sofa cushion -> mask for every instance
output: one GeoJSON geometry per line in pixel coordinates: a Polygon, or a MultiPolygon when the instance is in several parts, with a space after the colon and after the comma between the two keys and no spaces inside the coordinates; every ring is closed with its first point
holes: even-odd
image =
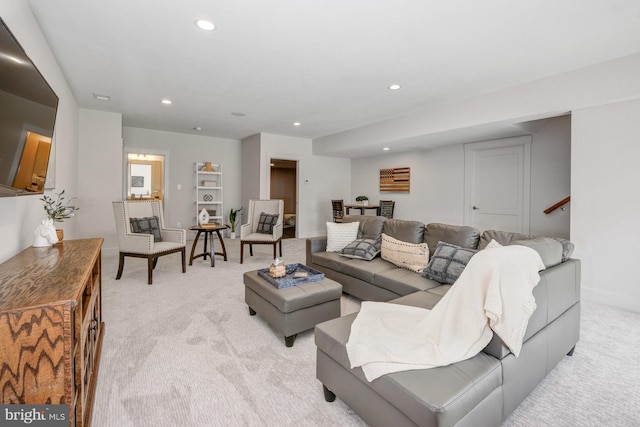
{"type": "Polygon", "coordinates": [[[357,238],[362,239],[379,239],[382,233],[383,228],[386,221],[386,217],[358,215],[348,215],[343,218],[343,223],[354,222],[359,222],[360,224],[357,238]]]}
{"type": "Polygon", "coordinates": [[[434,280],[441,283],[452,284],[456,281],[473,255],[479,251],[466,248],[444,242],[439,242],[433,255],[422,275],[426,278],[434,280]]]}
{"type": "Polygon", "coordinates": [[[344,257],[361,259],[369,261],[371,260],[379,254],[381,249],[381,243],[380,239],[356,239],[345,247],[344,247],[340,253],[344,257]]]}
{"type": "Polygon", "coordinates": [[[401,411],[416,425],[437,425],[451,425],[455,425],[468,413],[492,393],[500,392],[502,381],[502,368],[498,360],[482,352],[471,358],[448,366],[399,372],[385,375],[372,382],[367,382],[361,368],[350,369],[350,364],[346,350],[346,343],[349,338],[351,325],[357,314],[352,314],[315,325],[315,342],[318,349],[366,384],[378,394],[401,411]]]}
{"type": "Polygon", "coordinates": [[[389,270],[383,271],[375,274],[373,283],[378,287],[383,288],[400,295],[407,295],[417,291],[421,291],[439,286],[442,284],[423,277],[419,274],[409,270],[401,268],[394,268],[389,270]]]}
{"type": "Polygon", "coordinates": [[[536,238],[512,241],[511,245],[517,245],[526,246],[535,250],[540,256],[546,269],[549,268],[562,262],[563,248],[561,243],[553,238],[545,237],[538,237],[536,238]]]}
{"type": "Polygon", "coordinates": [[[510,232],[494,230],[485,230],[482,234],[477,249],[483,249],[492,241],[490,240],[495,240],[502,245],[510,245],[513,241],[520,240],[529,239],[535,237],[535,236],[519,233],[510,232]]]}
{"type": "Polygon", "coordinates": [[[162,242],[162,236],[160,230],[159,219],[156,215],[151,217],[130,218],[131,229],[133,233],[148,234],[152,234],[154,238],[154,242],[162,242]]]}
{"type": "Polygon", "coordinates": [[[460,226],[437,223],[430,223],[425,226],[424,237],[424,241],[428,244],[431,255],[435,252],[438,242],[442,241],[466,248],[477,249],[480,238],[480,231],[474,228],[467,226],[460,226]]]}
{"type": "Polygon", "coordinates": [[[343,266],[348,259],[343,257],[337,252],[328,252],[325,251],[321,252],[316,252],[311,255],[311,262],[320,266],[339,272],[341,272],[343,266]]]}
{"type": "Polygon", "coordinates": [[[369,283],[373,286],[374,280],[374,276],[379,273],[397,268],[395,265],[380,258],[376,258],[370,261],[340,257],[342,260],[339,271],[342,273],[369,283]]]}
{"type": "Polygon", "coordinates": [[[400,241],[411,243],[424,243],[424,223],[417,221],[411,221],[391,218],[385,221],[383,229],[383,233],[400,241]]]}
{"type": "Polygon", "coordinates": [[[557,237],[553,237],[554,240],[556,240],[562,244],[563,249],[562,258],[562,262],[569,260],[575,248],[575,245],[570,241],[566,239],[557,237]]]}
{"type": "Polygon", "coordinates": [[[427,243],[410,243],[396,239],[383,233],[382,238],[381,257],[399,267],[408,269],[417,273],[421,273],[427,265],[429,258],[429,249],[427,243]]]}
{"type": "Polygon", "coordinates": [[[327,234],[327,241],[326,252],[339,252],[346,246],[357,238],[359,222],[345,223],[340,223],[326,222],[327,234]]]}

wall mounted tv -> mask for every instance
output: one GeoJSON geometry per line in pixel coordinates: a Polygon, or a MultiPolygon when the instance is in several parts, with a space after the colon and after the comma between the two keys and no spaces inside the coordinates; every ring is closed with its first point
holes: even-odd
{"type": "Polygon", "coordinates": [[[58,102],[57,96],[29,58],[0,17],[0,197],[43,193],[45,184],[51,151],[53,134],[58,102]]]}

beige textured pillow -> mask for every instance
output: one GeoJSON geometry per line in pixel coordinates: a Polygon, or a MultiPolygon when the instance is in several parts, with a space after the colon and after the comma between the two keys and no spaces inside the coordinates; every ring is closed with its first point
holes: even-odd
{"type": "Polygon", "coordinates": [[[417,244],[405,242],[396,239],[383,233],[382,235],[381,254],[382,259],[386,260],[402,268],[408,269],[417,273],[421,273],[427,265],[429,261],[429,249],[427,243],[421,243],[417,244]]]}

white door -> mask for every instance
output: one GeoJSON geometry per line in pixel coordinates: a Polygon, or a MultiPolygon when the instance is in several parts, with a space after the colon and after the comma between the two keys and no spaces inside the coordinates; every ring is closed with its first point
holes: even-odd
{"type": "Polygon", "coordinates": [[[475,227],[481,231],[491,229],[529,234],[530,184],[530,136],[525,136],[465,145],[465,211],[464,220],[465,224],[475,227]]]}

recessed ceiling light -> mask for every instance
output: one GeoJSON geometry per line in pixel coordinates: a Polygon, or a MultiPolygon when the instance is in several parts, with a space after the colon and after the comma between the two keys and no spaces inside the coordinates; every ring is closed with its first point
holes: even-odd
{"type": "Polygon", "coordinates": [[[215,25],[210,21],[202,19],[196,21],[196,26],[202,30],[207,31],[212,31],[215,29],[215,25]]]}
{"type": "Polygon", "coordinates": [[[396,91],[394,90],[399,90],[401,87],[401,85],[397,84],[392,84],[388,86],[388,89],[392,90],[396,91]]]}
{"type": "Polygon", "coordinates": [[[384,146],[383,151],[388,151],[391,149],[389,147],[385,147],[384,146]]]}
{"type": "Polygon", "coordinates": [[[169,99],[162,99],[161,102],[166,105],[171,105],[172,103],[173,102],[169,99]]]}
{"type": "Polygon", "coordinates": [[[230,114],[236,117],[245,117],[246,115],[246,114],[239,112],[233,112],[230,114]]]}
{"type": "Polygon", "coordinates": [[[101,101],[110,101],[110,96],[106,95],[104,95],[93,93],[94,100],[95,99],[101,101]]]}
{"type": "Polygon", "coordinates": [[[199,132],[202,131],[202,128],[198,126],[197,126],[192,129],[199,132]]]}
{"type": "Polygon", "coordinates": [[[295,122],[294,121],[293,126],[301,126],[301,123],[299,122],[295,122]]]}

